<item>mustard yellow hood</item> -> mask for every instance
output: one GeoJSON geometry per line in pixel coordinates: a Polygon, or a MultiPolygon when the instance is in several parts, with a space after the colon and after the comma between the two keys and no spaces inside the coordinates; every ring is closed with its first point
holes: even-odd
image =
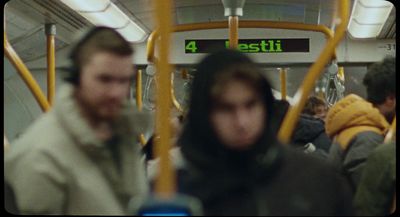
{"type": "Polygon", "coordinates": [[[362,98],[354,94],[349,94],[334,105],[328,112],[325,125],[328,136],[332,138],[336,136],[335,140],[337,141],[342,148],[345,148],[350,141],[354,136],[360,132],[367,131],[373,131],[382,135],[384,135],[388,129],[389,125],[383,115],[382,116],[379,110],[373,107],[372,104],[366,101],[362,98]]]}

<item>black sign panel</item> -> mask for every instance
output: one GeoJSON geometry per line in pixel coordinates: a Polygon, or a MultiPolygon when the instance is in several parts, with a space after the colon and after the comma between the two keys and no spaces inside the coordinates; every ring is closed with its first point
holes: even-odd
{"type": "MultiPolygon", "coordinates": [[[[309,52],[309,38],[291,38],[289,39],[240,39],[238,45],[237,49],[242,52],[247,53],[274,53],[297,52],[309,52]]],[[[189,39],[185,41],[185,53],[191,54],[202,53],[208,53],[225,48],[229,48],[229,40],[219,39],[189,39]]]]}

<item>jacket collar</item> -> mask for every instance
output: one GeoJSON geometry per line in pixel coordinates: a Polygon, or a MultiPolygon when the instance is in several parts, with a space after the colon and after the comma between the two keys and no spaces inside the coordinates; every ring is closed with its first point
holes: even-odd
{"type": "MultiPolygon", "coordinates": [[[[54,107],[54,111],[64,128],[68,131],[79,145],[91,148],[101,148],[105,146],[105,143],[98,139],[93,129],[89,125],[88,121],[83,116],[80,110],[77,102],[73,95],[75,87],[71,84],[65,83],[60,88],[57,93],[57,98],[54,107]]],[[[141,133],[151,133],[154,119],[153,115],[149,112],[140,112],[134,109],[133,105],[127,101],[123,105],[120,117],[119,117],[112,123],[112,128],[114,131],[114,135],[118,136],[118,137],[127,135],[133,138],[141,133]]]]}
{"type": "Polygon", "coordinates": [[[61,86],[57,93],[57,97],[56,102],[54,106],[54,111],[57,117],[60,121],[63,126],[72,136],[76,140],[78,144],[85,146],[91,146],[100,148],[104,146],[104,143],[96,137],[94,130],[90,127],[88,122],[83,116],[80,110],[77,102],[73,95],[75,87],[71,84],[66,84],[61,85],[61,86]]]}

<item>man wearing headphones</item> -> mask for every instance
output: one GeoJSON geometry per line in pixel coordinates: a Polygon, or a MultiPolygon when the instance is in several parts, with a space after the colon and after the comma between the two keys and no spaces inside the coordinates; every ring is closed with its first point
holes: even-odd
{"type": "Polygon", "coordinates": [[[147,193],[148,188],[145,176],[144,166],[140,159],[140,146],[137,139],[139,125],[150,123],[146,114],[135,112],[133,107],[128,103],[130,85],[134,75],[134,68],[132,62],[133,48],[120,34],[111,28],[103,27],[94,27],[73,48],[70,56],[73,66],[66,83],[61,86],[57,93],[57,101],[51,110],[37,119],[13,145],[5,157],[5,179],[10,185],[16,196],[16,203],[21,214],[106,215],[126,215],[129,201],[132,197],[147,193]]]}

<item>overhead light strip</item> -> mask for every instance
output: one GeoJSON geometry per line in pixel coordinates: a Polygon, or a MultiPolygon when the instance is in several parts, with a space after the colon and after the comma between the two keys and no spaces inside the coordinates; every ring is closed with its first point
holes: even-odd
{"type": "Polygon", "coordinates": [[[78,0],[60,0],[65,4],[95,25],[98,26],[107,26],[115,29],[121,34],[125,37],[125,39],[131,42],[139,42],[144,41],[147,35],[145,31],[134,22],[123,12],[113,3],[109,0],[84,0],[86,1],[78,0]]]}
{"type": "Polygon", "coordinates": [[[381,31],[393,7],[393,3],[383,0],[356,0],[354,4],[348,27],[348,31],[352,37],[357,38],[376,38],[381,31]]]}

